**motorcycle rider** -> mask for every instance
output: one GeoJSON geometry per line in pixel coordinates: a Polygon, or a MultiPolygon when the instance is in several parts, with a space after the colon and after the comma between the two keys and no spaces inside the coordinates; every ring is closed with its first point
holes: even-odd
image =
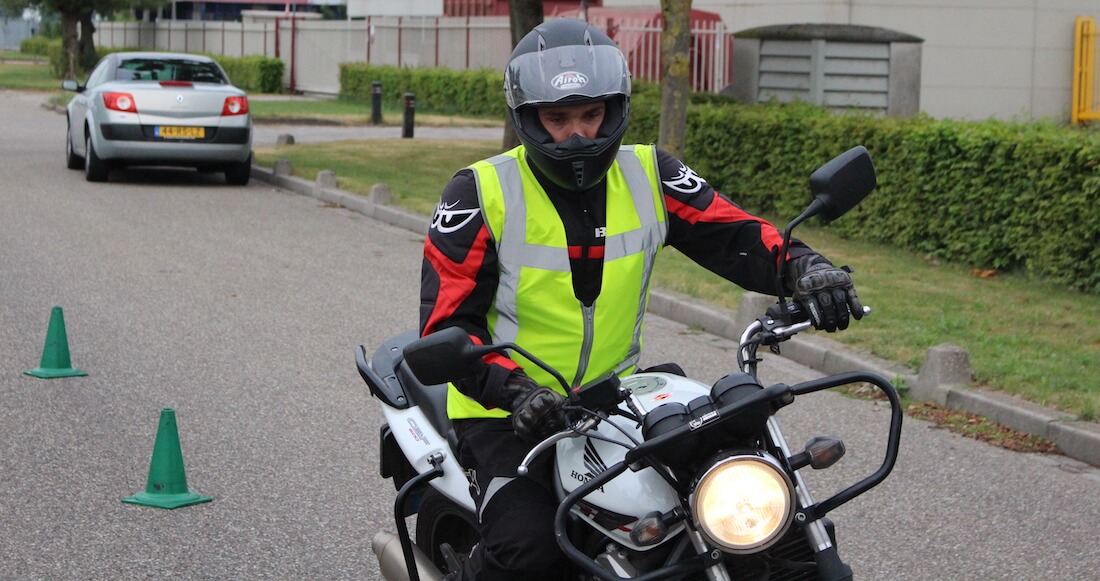
{"type": "MultiPolygon", "coordinates": [[[[777,256],[782,236],[773,225],[740,209],[674,156],[649,145],[621,146],[630,113],[630,78],[625,57],[605,33],[579,20],[554,19],[537,26],[516,45],[505,70],[505,95],[520,147],[459,170],[445,187],[425,241],[421,293],[421,336],[456,325],[468,332],[476,343],[516,342],[557,369],[577,386],[612,371],[622,374],[634,372],[640,353],[644,314],[655,256],[668,245],[742,288],[773,295],[780,260],[788,261],[787,291],[808,306],[815,327],[829,331],[847,328],[850,314],[858,319],[863,312],[849,275],[795,239],[786,257],[777,256]]],[[[467,472],[481,528],[481,542],[451,579],[560,579],[565,566],[551,527],[557,503],[552,480],[552,454],[542,454],[527,476],[517,478],[516,467],[535,443],[565,426],[562,391],[553,378],[515,353],[485,357],[480,373],[449,385],[447,409],[458,437],[456,458],[467,472]]]]}

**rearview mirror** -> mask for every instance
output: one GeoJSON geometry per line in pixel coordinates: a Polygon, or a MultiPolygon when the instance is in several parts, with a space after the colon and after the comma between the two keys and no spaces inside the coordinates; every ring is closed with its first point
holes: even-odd
{"type": "Polygon", "coordinates": [[[810,189],[814,199],[822,204],[821,214],[829,221],[840,217],[864,199],[877,185],[876,173],[867,149],[862,146],[856,146],[833,159],[812,173],[810,177],[810,189]]]}

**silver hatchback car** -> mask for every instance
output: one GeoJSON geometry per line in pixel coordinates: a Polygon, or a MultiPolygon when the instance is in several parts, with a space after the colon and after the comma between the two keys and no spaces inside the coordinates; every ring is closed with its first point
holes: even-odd
{"type": "Polygon", "coordinates": [[[84,86],[73,80],[65,80],[61,87],[77,93],[67,106],[67,135],[66,162],[70,169],[84,169],[87,181],[107,181],[110,169],[136,165],[163,165],[196,167],[200,172],[224,171],[227,183],[244,186],[250,179],[252,156],[252,125],[246,93],[232,85],[223,69],[210,57],[182,53],[120,52],[107,55],[93,68],[84,86]]]}

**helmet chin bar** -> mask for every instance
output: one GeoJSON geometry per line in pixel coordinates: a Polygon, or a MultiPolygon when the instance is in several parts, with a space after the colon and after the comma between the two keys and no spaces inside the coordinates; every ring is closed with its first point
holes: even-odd
{"type": "Polygon", "coordinates": [[[574,134],[561,143],[555,143],[538,118],[537,105],[524,105],[512,111],[513,123],[517,136],[526,149],[528,161],[545,177],[562,189],[575,192],[590,189],[600,182],[614,163],[626,127],[628,106],[628,98],[621,95],[617,98],[603,99],[608,105],[604,121],[595,138],[588,138],[578,134],[574,134]]]}

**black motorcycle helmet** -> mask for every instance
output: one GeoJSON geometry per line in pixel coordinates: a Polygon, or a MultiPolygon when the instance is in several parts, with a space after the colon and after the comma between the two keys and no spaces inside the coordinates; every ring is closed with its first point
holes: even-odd
{"type": "Polygon", "coordinates": [[[525,146],[528,159],[543,174],[558,186],[571,191],[582,191],[590,188],[602,180],[614,161],[626,129],[629,116],[630,76],[624,55],[607,35],[583,21],[563,18],[545,22],[536,27],[519,42],[510,57],[505,72],[505,91],[507,103],[518,139],[525,146]],[[595,140],[576,135],[557,145],[538,119],[537,108],[541,105],[565,105],[605,101],[605,117],[595,140]]]}

